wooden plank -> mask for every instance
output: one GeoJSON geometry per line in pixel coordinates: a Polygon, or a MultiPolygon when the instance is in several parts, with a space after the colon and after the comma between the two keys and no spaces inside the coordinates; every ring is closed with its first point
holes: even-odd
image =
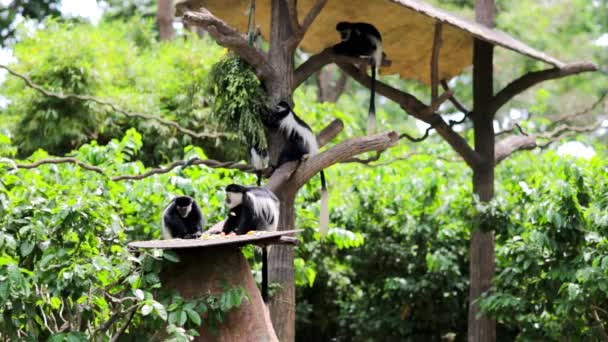
{"type": "Polygon", "coordinates": [[[302,229],[294,230],[270,232],[257,232],[251,235],[225,236],[220,238],[208,239],[181,239],[159,240],[139,241],[131,242],[128,246],[133,248],[154,249],[152,248],[163,249],[174,249],[197,248],[203,248],[216,246],[233,245],[259,244],[264,245],[293,243],[293,240],[287,239],[280,239],[284,236],[301,232],[302,229]]]}

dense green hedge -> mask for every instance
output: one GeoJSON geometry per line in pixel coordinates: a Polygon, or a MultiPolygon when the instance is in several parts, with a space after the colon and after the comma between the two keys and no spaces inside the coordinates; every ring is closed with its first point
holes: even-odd
{"type": "MultiPolygon", "coordinates": [[[[331,202],[332,220],[336,234],[357,234],[366,242],[354,248],[319,241],[312,229],[306,231],[306,241],[297,253],[315,267],[316,279],[312,287],[302,286],[298,292],[298,336],[303,340],[411,341],[434,340],[454,334],[458,340],[466,340],[468,280],[468,249],[470,227],[494,227],[497,237],[497,275],[493,294],[482,300],[482,307],[498,319],[500,340],[555,340],[565,337],[574,340],[592,340],[601,337],[600,322],[608,321],[608,165],[604,151],[589,161],[557,156],[553,151],[540,154],[523,153],[497,167],[496,198],[491,205],[471,205],[470,173],[462,163],[447,162],[427,157],[415,157],[395,165],[371,170],[363,167],[345,166],[334,168],[329,176],[335,184],[331,202]]],[[[302,225],[311,225],[301,213],[302,225]]]]}

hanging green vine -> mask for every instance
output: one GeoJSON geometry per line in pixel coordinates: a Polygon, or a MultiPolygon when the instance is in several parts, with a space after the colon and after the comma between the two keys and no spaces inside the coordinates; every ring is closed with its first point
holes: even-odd
{"type": "Polygon", "coordinates": [[[267,111],[267,96],[259,80],[250,66],[238,56],[230,55],[215,64],[210,72],[207,86],[212,102],[212,113],[211,117],[223,131],[235,133],[246,146],[257,146],[261,148],[267,148],[267,143],[261,118],[267,111]]]}

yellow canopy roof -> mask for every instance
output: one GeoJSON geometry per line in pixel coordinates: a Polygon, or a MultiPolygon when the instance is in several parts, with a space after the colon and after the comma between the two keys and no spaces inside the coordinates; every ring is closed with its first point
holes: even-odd
{"type": "MultiPolygon", "coordinates": [[[[561,68],[565,64],[546,54],[531,47],[499,30],[489,28],[434,7],[419,0],[329,0],[306,34],[300,46],[305,52],[316,53],[339,42],[339,34],[334,28],[339,21],[366,22],[373,24],[382,34],[384,50],[388,59],[393,62],[390,66],[382,68],[382,74],[399,74],[401,77],[415,79],[429,84],[435,25],[437,21],[444,23],[442,30],[442,41],[438,61],[439,79],[448,79],[461,73],[464,69],[472,64],[473,38],[475,37],[561,68]]],[[[187,0],[189,9],[206,8],[216,16],[242,32],[246,33],[250,0],[187,0]]],[[[270,30],[270,0],[256,0],[255,22],[260,27],[263,38],[268,39],[270,30]]],[[[301,20],[317,0],[298,0],[298,13],[301,20]]]]}

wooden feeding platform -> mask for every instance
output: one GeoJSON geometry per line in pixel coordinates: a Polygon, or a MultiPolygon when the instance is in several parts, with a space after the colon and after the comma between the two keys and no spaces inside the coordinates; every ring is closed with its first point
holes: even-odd
{"type": "Polygon", "coordinates": [[[195,337],[195,341],[278,341],[266,306],[268,287],[267,247],[273,245],[295,245],[299,241],[293,235],[303,230],[289,230],[272,232],[261,231],[239,236],[205,235],[198,239],[181,239],[138,241],[130,243],[128,247],[146,249],[166,249],[173,250],[179,255],[179,263],[165,268],[161,274],[162,287],[175,290],[184,298],[194,298],[211,293],[220,294],[226,285],[243,287],[249,295],[249,300],[226,315],[224,322],[219,326],[215,335],[203,326],[199,330],[200,337],[195,337]],[[262,295],[258,289],[248,263],[240,251],[240,247],[251,244],[262,247],[262,295]]]}
{"type": "Polygon", "coordinates": [[[160,240],[138,241],[129,243],[129,247],[147,249],[176,249],[203,248],[220,246],[235,245],[238,247],[249,244],[264,246],[278,244],[298,244],[298,239],[290,235],[303,231],[301,230],[288,230],[284,231],[269,232],[263,231],[255,232],[251,234],[233,236],[216,234],[203,236],[203,238],[195,239],[176,239],[160,240]]]}

